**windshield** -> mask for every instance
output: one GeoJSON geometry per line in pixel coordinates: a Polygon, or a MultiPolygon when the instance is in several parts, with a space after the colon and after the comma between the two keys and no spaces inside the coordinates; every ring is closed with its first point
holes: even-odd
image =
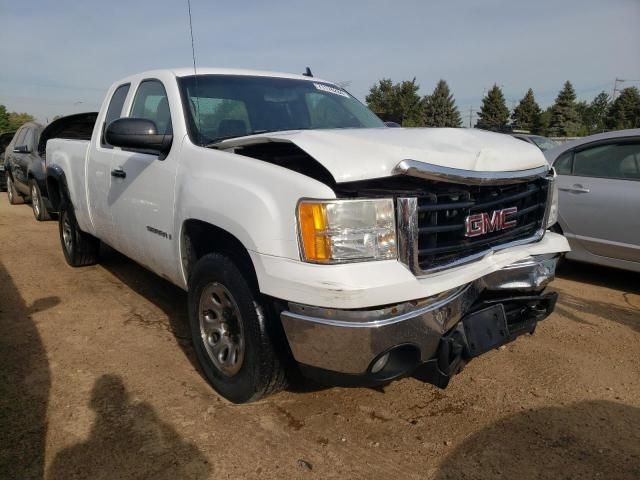
{"type": "Polygon", "coordinates": [[[548,138],[541,136],[532,136],[531,139],[540,149],[540,150],[545,151],[555,147],[558,146],[558,143],[548,138]]]}
{"type": "Polygon", "coordinates": [[[384,128],[384,123],[361,103],[343,89],[321,82],[282,78],[232,75],[198,75],[178,78],[192,141],[200,145],[207,145],[224,139],[266,132],[303,129],[384,128]]]}

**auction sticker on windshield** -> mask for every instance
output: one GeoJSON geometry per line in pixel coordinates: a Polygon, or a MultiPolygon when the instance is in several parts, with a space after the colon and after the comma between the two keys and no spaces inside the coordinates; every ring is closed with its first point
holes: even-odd
{"type": "Polygon", "coordinates": [[[316,88],[316,89],[335,94],[343,96],[349,98],[349,94],[346,92],[338,88],[333,87],[328,85],[317,83],[314,82],[313,84],[316,88]]]}

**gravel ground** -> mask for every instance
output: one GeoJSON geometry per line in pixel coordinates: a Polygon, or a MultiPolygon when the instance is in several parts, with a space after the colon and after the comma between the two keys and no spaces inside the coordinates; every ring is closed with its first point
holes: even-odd
{"type": "Polygon", "coordinates": [[[408,378],[379,389],[324,388],[306,383],[255,404],[235,407],[214,394],[198,372],[188,336],[185,293],[110,249],[104,249],[101,265],[73,270],[64,263],[55,222],[35,223],[29,205],[9,206],[4,193],[0,199],[0,479],[257,478],[549,479],[640,479],[640,275],[566,262],[553,286],[561,295],[556,313],[539,325],[537,332],[471,362],[445,391],[408,378]]]}

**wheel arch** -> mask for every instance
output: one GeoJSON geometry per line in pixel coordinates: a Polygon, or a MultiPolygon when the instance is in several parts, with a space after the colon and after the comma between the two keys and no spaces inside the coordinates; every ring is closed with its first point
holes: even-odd
{"type": "Polygon", "coordinates": [[[247,248],[235,235],[224,229],[211,223],[201,220],[192,218],[183,221],[180,233],[179,249],[182,266],[188,286],[193,268],[196,262],[205,255],[211,253],[220,253],[228,256],[247,277],[252,286],[258,290],[258,281],[255,267],[247,248]]]}
{"type": "Polygon", "coordinates": [[[70,197],[67,184],[66,178],[63,170],[57,166],[51,166],[47,168],[46,183],[47,195],[54,211],[59,211],[63,199],[69,200],[70,197]]]}

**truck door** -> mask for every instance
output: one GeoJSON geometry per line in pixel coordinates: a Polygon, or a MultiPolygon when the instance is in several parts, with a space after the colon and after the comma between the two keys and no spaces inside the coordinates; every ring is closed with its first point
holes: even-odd
{"type": "Polygon", "coordinates": [[[117,87],[111,97],[107,111],[103,119],[98,119],[100,126],[98,138],[92,138],[92,147],[90,148],[87,169],[87,185],[89,208],[92,223],[97,237],[113,247],[118,248],[111,210],[109,203],[109,190],[111,182],[111,164],[114,148],[104,140],[104,131],[110,122],[121,117],[124,104],[130,89],[130,84],[126,83],[117,87]]]}
{"type": "MultiPolygon", "coordinates": [[[[160,275],[171,278],[176,278],[177,267],[173,246],[177,239],[174,230],[174,194],[179,144],[174,140],[174,145],[166,157],[160,159],[158,154],[137,151],[114,149],[111,167],[111,183],[108,199],[116,231],[118,248],[127,255],[160,275]]],[[[128,117],[151,119],[156,124],[158,133],[170,133],[172,129],[171,113],[167,94],[162,82],[157,79],[147,79],[139,83],[128,117]]]]}

